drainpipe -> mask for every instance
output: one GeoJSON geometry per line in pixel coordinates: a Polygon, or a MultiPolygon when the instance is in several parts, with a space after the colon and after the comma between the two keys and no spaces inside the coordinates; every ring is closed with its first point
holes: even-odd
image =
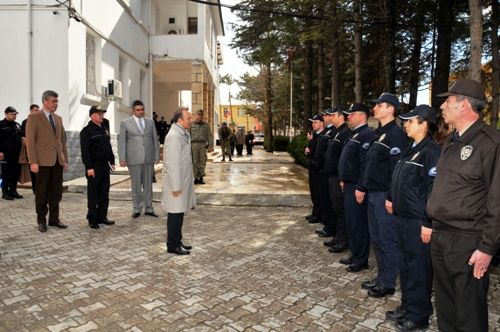
{"type": "Polygon", "coordinates": [[[33,103],[33,46],[32,15],[32,1],[28,0],[27,3],[28,28],[28,85],[28,92],[29,104],[33,103]]]}

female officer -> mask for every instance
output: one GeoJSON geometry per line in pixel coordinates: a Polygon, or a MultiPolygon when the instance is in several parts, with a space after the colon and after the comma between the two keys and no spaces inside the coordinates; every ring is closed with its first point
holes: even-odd
{"type": "Polygon", "coordinates": [[[436,115],[433,109],[427,105],[419,105],[411,111],[398,117],[405,120],[404,127],[408,136],[414,140],[413,144],[408,147],[396,165],[393,173],[391,187],[386,204],[386,209],[397,216],[397,231],[399,240],[400,254],[399,265],[401,290],[402,294],[400,306],[395,310],[386,312],[386,318],[395,321],[399,331],[410,331],[428,327],[433,310],[431,302],[432,280],[432,268],[430,254],[430,241],[432,230],[431,222],[427,217],[425,212],[427,200],[432,188],[432,184],[436,173],[436,166],[440,153],[440,148],[430,135],[430,131],[434,131],[436,123],[436,115]]]}

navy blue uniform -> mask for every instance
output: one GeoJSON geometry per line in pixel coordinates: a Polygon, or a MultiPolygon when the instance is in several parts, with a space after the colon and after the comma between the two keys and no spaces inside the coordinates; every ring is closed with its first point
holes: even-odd
{"type": "Polygon", "coordinates": [[[21,126],[16,122],[5,119],[0,122],[0,150],[4,155],[4,159],[1,165],[2,175],[2,191],[3,195],[11,196],[17,193],[17,183],[19,179],[20,171],[19,157],[22,145],[22,137],[21,126]]]}
{"type": "Polygon", "coordinates": [[[110,166],[115,164],[115,157],[112,150],[109,133],[104,125],[99,126],[90,120],[88,124],[80,133],[80,137],[82,160],[85,166],[85,170],[94,169],[95,177],[89,177],[86,171],[87,183],[88,211],[88,217],[90,223],[98,223],[107,220],[107,214],[109,202],[110,172],[110,166]]]}
{"type": "Polygon", "coordinates": [[[432,267],[430,253],[430,244],[423,243],[421,239],[421,226],[431,228],[432,225],[425,212],[427,200],[430,195],[436,172],[436,168],[440,153],[440,148],[429,135],[416,145],[408,147],[396,165],[393,173],[389,200],[392,200],[394,213],[397,219],[397,226],[399,242],[400,258],[399,263],[401,290],[402,294],[401,301],[401,307],[408,311],[406,318],[418,324],[427,324],[433,311],[431,301],[432,283],[432,267]]]}
{"type": "Polygon", "coordinates": [[[385,202],[387,198],[387,192],[391,185],[391,180],[393,169],[401,154],[408,144],[408,138],[394,120],[381,127],[376,130],[376,135],[367,152],[364,172],[362,178],[360,191],[367,192],[367,202],[368,222],[372,247],[377,260],[378,270],[376,281],[385,288],[394,289],[398,273],[399,257],[398,245],[395,216],[387,212],[385,208],[385,202]]]}
{"type": "Polygon", "coordinates": [[[308,160],[309,180],[309,185],[311,200],[313,204],[313,207],[311,215],[313,219],[318,220],[320,219],[319,204],[317,195],[317,191],[315,185],[315,170],[312,164],[312,157],[313,159],[315,149],[320,133],[314,132],[312,139],[308,141],[309,152],[307,155],[308,160]]]}
{"type": "Polygon", "coordinates": [[[336,129],[336,133],[332,140],[329,142],[325,157],[325,165],[324,170],[328,175],[329,193],[331,202],[335,215],[337,227],[336,228],[336,235],[335,239],[338,246],[347,246],[347,235],[345,225],[345,219],[344,196],[340,185],[338,165],[343,148],[350,135],[351,131],[345,123],[336,129]]]}
{"type": "Polygon", "coordinates": [[[348,241],[348,246],[352,255],[352,264],[359,265],[367,265],[369,254],[369,246],[370,242],[368,229],[366,200],[359,204],[355,200],[355,190],[360,187],[364,168],[366,153],[375,133],[367,124],[365,124],[353,130],[345,144],[339,160],[338,169],[340,181],[344,181],[344,190],[345,222],[348,241]]]}

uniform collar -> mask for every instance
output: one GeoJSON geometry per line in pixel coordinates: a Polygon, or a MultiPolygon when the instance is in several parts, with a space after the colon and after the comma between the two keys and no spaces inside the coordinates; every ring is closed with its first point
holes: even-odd
{"type": "Polygon", "coordinates": [[[457,140],[462,143],[466,143],[473,139],[477,134],[479,132],[487,125],[482,121],[480,120],[476,120],[461,136],[457,137],[453,136],[456,135],[456,131],[451,135],[452,139],[457,140]]]}
{"type": "Polygon", "coordinates": [[[396,121],[395,119],[389,122],[385,125],[376,129],[377,133],[381,134],[386,133],[392,128],[392,127],[397,126],[396,121]]]}
{"type": "Polygon", "coordinates": [[[363,124],[359,126],[354,129],[353,128],[353,133],[357,133],[361,131],[366,127],[369,125],[365,124],[367,123],[363,124]]]}

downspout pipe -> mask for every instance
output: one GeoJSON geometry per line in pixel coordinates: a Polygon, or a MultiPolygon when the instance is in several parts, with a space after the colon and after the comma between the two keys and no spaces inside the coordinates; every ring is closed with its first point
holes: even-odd
{"type": "Polygon", "coordinates": [[[28,94],[29,104],[33,104],[33,29],[32,6],[32,0],[27,0],[27,7],[28,39],[27,37],[28,43],[28,82],[28,94]]]}

